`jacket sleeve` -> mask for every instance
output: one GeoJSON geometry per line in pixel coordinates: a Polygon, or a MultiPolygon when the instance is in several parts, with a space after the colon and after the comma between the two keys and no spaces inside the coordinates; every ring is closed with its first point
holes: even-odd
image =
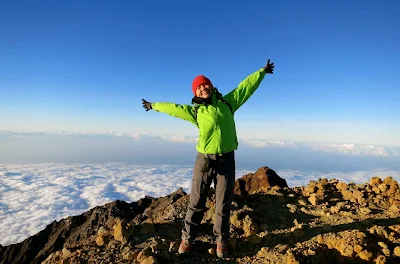
{"type": "Polygon", "coordinates": [[[153,109],[156,111],[168,114],[168,115],[182,119],[190,122],[196,125],[197,127],[197,124],[194,113],[194,109],[193,106],[184,104],[182,105],[173,103],[163,102],[156,102],[151,104],[153,109]]]}
{"type": "Polygon", "coordinates": [[[233,90],[229,93],[224,96],[224,99],[228,101],[233,109],[231,109],[235,112],[236,111],[246,102],[259,86],[265,75],[265,70],[262,68],[255,72],[250,75],[239,84],[238,87],[233,90]]]}

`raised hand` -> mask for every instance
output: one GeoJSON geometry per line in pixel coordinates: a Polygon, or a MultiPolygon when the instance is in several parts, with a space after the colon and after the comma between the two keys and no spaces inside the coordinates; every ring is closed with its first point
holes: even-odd
{"type": "Polygon", "coordinates": [[[147,111],[151,110],[152,108],[152,107],[151,103],[143,99],[142,98],[142,102],[143,106],[146,110],[147,111]]]}
{"type": "Polygon", "coordinates": [[[274,74],[273,73],[274,67],[274,63],[270,63],[270,59],[269,58],[267,64],[262,68],[264,68],[266,73],[274,74]]]}

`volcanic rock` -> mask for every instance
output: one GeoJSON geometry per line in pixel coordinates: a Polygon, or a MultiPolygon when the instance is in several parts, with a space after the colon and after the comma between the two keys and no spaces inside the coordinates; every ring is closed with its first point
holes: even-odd
{"type": "Polygon", "coordinates": [[[286,180],[277,175],[275,171],[267,167],[260,167],[254,174],[250,173],[241,177],[240,179],[236,180],[235,185],[234,193],[237,195],[244,195],[251,194],[256,191],[263,189],[267,189],[275,186],[284,187],[288,187],[286,180]]]}

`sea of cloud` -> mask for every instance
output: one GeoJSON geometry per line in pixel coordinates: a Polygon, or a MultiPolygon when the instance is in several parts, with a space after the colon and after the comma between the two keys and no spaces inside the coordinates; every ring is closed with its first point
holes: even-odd
{"type": "MultiPolygon", "coordinates": [[[[146,195],[157,197],[167,195],[181,187],[189,194],[192,172],[192,166],[174,165],[133,165],[116,163],[112,164],[55,164],[10,165],[4,164],[0,166],[0,242],[3,246],[20,242],[43,229],[52,222],[70,216],[80,214],[94,207],[116,200],[123,200],[129,202],[136,201],[146,195]]],[[[306,172],[291,170],[277,170],[278,174],[287,180],[289,187],[305,185],[310,181],[325,177],[329,179],[334,178],[347,182],[352,181],[358,183],[366,182],[370,177],[375,176],[385,177],[389,175],[400,181],[400,171],[377,170],[369,171],[358,171],[349,173],[337,172],[326,173],[306,172]]],[[[246,173],[255,172],[244,169],[237,169],[236,178],[240,177],[246,173]]]]}

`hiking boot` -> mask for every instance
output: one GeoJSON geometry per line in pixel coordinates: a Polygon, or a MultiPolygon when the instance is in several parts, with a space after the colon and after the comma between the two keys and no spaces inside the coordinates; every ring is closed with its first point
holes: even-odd
{"type": "Polygon", "coordinates": [[[217,247],[216,251],[217,255],[219,258],[223,258],[227,257],[228,253],[228,247],[227,243],[223,242],[217,242],[217,247]]]}
{"type": "Polygon", "coordinates": [[[191,251],[192,243],[188,242],[190,241],[182,240],[180,244],[178,252],[179,254],[183,254],[190,253],[191,251]]]}

